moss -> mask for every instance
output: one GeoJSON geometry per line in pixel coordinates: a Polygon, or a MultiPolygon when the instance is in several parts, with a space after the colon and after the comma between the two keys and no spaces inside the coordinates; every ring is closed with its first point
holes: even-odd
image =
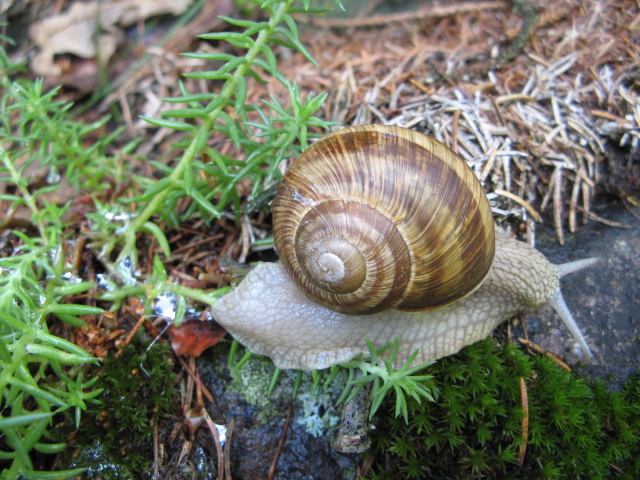
{"type": "Polygon", "coordinates": [[[409,399],[410,425],[393,416],[393,405],[385,405],[386,411],[379,414],[373,441],[373,454],[381,461],[388,452],[393,460],[390,464],[374,466],[368,479],[468,478],[637,478],[640,473],[640,377],[631,378],[623,392],[608,392],[602,383],[592,383],[562,369],[549,357],[530,357],[511,345],[498,346],[493,338],[465,348],[460,354],[441,360],[429,369],[440,392],[437,402],[419,404],[409,399]],[[518,463],[518,453],[523,445],[522,425],[523,413],[520,390],[520,378],[524,378],[528,396],[528,437],[523,464],[518,463]]]}
{"type": "Polygon", "coordinates": [[[137,479],[141,473],[149,470],[153,454],[152,450],[153,422],[170,412],[174,388],[172,383],[174,378],[172,359],[167,345],[156,343],[151,346],[136,339],[128,346],[123,349],[120,356],[108,355],[98,373],[99,379],[97,385],[104,390],[100,398],[101,404],[89,409],[86,419],[77,433],[77,444],[82,453],[74,463],[73,467],[88,467],[91,471],[95,470],[97,461],[102,458],[110,459],[104,463],[112,466],[99,471],[96,478],[121,478],[122,470],[132,472],[137,479]],[[99,455],[93,454],[97,450],[99,455]]]}
{"type": "Polygon", "coordinates": [[[87,470],[83,473],[83,478],[92,479],[107,479],[130,480],[135,480],[136,476],[124,465],[120,459],[106,453],[104,446],[101,442],[97,441],[92,445],[83,448],[76,460],[76,464],[86,466],[87,470]]]}

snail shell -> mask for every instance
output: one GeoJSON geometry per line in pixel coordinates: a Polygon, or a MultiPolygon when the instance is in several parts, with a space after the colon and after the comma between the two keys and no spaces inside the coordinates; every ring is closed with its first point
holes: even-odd
{"type": "Polygon", "coordinates": [[[421,133],[393,126],[366,125],[346,128],[323,138],[308,149],[291,165],[280,185],[272,207],[276,248],[287,272],[302,291],[315,302],[342,313],[353,314],[370,314],[391,308],[410,311],[444,306],[468,295],[478,287],[489,273],[494,257],[494,227],[489,204],[479,181],[466,163],[443,144],[421,133]]]}

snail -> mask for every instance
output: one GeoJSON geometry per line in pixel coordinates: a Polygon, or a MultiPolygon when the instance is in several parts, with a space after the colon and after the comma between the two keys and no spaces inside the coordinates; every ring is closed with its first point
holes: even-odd
{"type": "Polygon", "coordinates": [[[211,307],[216,320],[253,353],[269,356],[277,367],[306,370],[319,369],[350,360],[355,354],[368,352],[365,336],[378,348],[398,338],[397,365],[401,365],[419,348],[414,364],[434,361],[488,336],[498,324],[524,310],[532,310],[548,301],[556,310],[587,356],[592,353],[564,301],[559,286],[560,276],[595,264],[595,258],[554,266],[537,250],[495,230],[488,198],[470,167],[448,147],[425,134],[394,126],[367,125],[344,128],[317,141],[292,163],[280,184],[272,206],[275,245],[283,264],[261,263],[234,289],[211,307]]]}

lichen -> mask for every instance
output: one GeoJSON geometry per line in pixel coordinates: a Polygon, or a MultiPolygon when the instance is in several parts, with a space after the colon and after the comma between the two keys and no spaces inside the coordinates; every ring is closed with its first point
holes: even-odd
{"type": "MultiPolygon", "coordinates": [[[[276,387],[270,395],[267,394],[275,369],[271,361],[263,357],[257,356],[253,356],[240,368],[232,371],[233,378],[229,386],[230,390],[242,395],[247,403],[256,407],[264,413],[270,412],[270,407],[280,398],[283,393],[283,384],[288,383],[288,375],[286,372],[282,375],[276,387]]],[[[291,396],[291,385],[289,388],[289,396],[291,396]]]]}
{"type": "MultiPolygon", "coordinates": [[[[259,419],[263,421],[268,421],[274,418],[281,419],[282,411],[278,405],[291,402],[294,398],[294,386],[297,372],[288,370],[282,371],[272,392],[268,394],[275,370],[271,361],[264,357],[258,356],[252,356],[250,360],[240,368],[232,371],[233,378],[229,386],[230,390],[241,395],[246,402],[256,408],[259,419]]],[[[313,382],[310,374],[303,374],[298,386],[296,398],[299,402],[299,408],[296,408],[295,422],[303,426],[308,433],[316,438],[328,434],[337,426],[340,419],[341,406],[336,406],[336,401],[340,396],[345,387],[346,379],[345,375],[341,374],[334,378],[329,385],[322,386],[313,393],[313,382]]]]}
{"type": "Polygon", "coordinates": [[[297,419],[297,422],[305,427],[305,431],[316,438],[324,436],[337,426],[340,420],[340,409],[336,409],[335,404],[335,400],[337,396],[322,392],[314,395],[304,394],[298,396],[302,406],[302,414],[301,418],[297,419]]]}

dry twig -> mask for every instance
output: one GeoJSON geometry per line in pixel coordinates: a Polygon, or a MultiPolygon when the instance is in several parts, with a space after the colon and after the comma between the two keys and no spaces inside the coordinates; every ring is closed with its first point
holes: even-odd
{"type": "Polygon", "coordinates": [[[493,0],[495,1],[472,2],[458,3],[451,5],[435,5],[431,4],[413,11],[409,11],[396,14],[372,15],[365,18],[343,19],[325,19],[312,16],[307,16],[299,15],[296,20],[321,27],[338,28],[361,27],[365,27],[387,25],[391,23],[413,22],[426,19],[447,17],[455,15],[486,10],[496,10],[509,8],[509,2],[502,0],[493,0]]]}
{"type": "Polygon", "coordinates": [[[523,377],[520,377],[520,385],[521,403],[523,410],[522,427],[521,425],[523,443],[520,445],[518,455],[518,462],[521,466],[524,461],[528,439],[529,412],[528,405],[528,397],[526,385],[523,377]]]}
{"type": "Polygon", "coordinates": [[[287,416],[283,428],[277,449],[274,456],[273,460],[271,464],[267,478],[269,480],[273,480],[277,466],[280,454],[282,450],[292,414],[292,408],[293,407],[289,406],[287,416]]]}

